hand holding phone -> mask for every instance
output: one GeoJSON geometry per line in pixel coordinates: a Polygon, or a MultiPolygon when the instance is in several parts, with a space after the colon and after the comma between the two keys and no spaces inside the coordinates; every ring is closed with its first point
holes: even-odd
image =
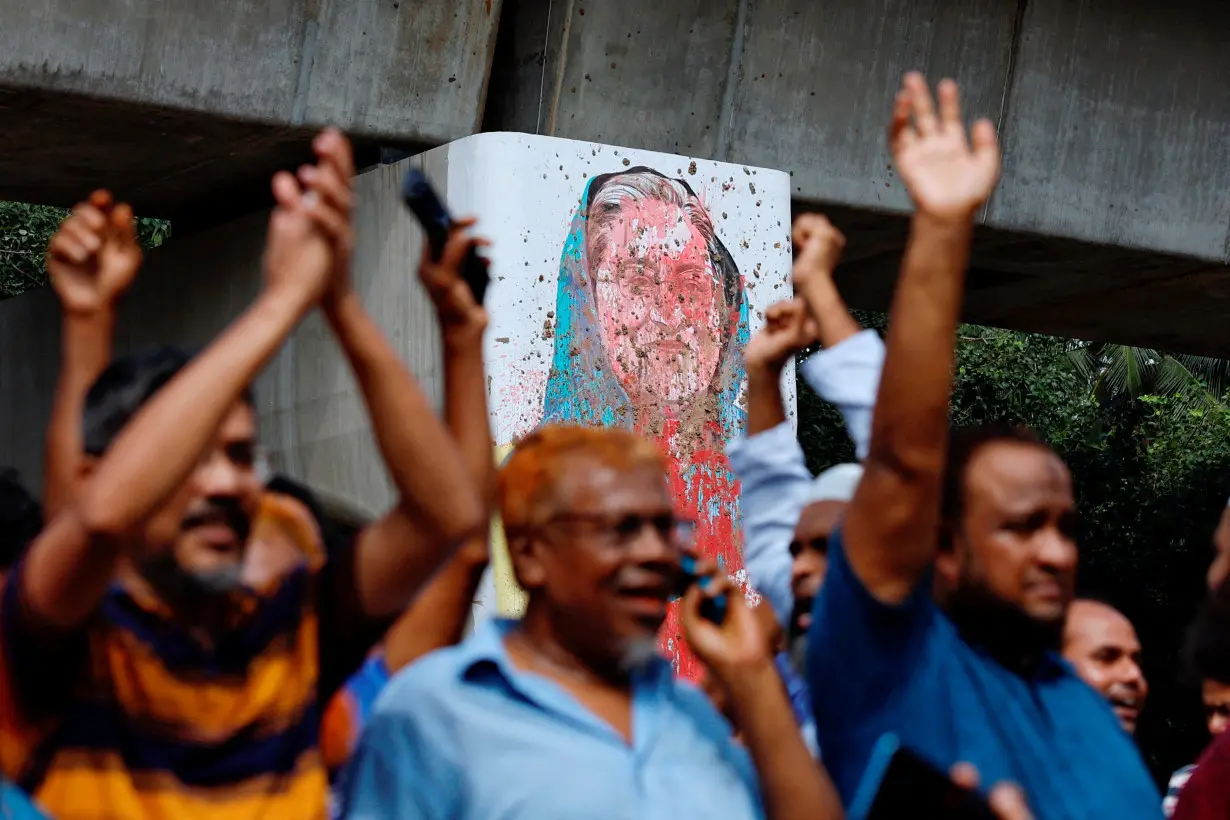
{"type": "Polygon", "coordinates": [[[946,774],[901,744],[895,735],[887,734],[877,743],[848,814],[851,820],[911,820],[916,817],[931,820],[1000,820],[988,801],[978,792],[958,784],[946,774]]]}
{"type": "MultiPolygon", "coordinates": [[[[439,261],[454,225],[453,219],[425,175],[420,170],[411,168],[404,177],[402,194],[405,204],[415,215],[426,233],[429,250],[433,260],[439,261]]],[[[461,276],[469,288],[477,304],[482,305],[490,282],[489,263],[472,245],[468,251],[461,268],[461,276]]]]}
{"type": "MultiPolygon", "coordinates": [[[[700,607],[700,614],[707,620],[720,625],[725,619],[728,607],[728,599],[724,593],[713,597],[704,599],[700,607]]],[[[697,558],[690,554],[685,554],[681,559],[681,578],[678,593],[681,597],[693,585],[700,582],[701,577],[697,572],[697,558]]]]}

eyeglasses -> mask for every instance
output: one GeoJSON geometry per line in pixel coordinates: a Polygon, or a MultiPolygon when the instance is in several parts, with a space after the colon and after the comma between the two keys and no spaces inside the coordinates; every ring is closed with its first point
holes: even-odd
{"type": "Polygon", "coordinates": [[[576,514],[560,514],[538,526],[539,530],[567,529],[604,547],[623,548],[633,543],[647,528],[652,530],[667,544],[676,548],[685,548],[691,545],[695,537],[696,522],[669,514],[648,515],[630,514],[609,516],[598,514],[576,514]]]}

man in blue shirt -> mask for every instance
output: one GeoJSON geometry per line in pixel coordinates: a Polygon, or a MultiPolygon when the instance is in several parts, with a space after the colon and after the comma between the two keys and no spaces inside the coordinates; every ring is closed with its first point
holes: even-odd
{"type": "Polygon", "coordinates": [[[829,543],[829,570],[816,604],[809,640],[808,666],[820,746],[839,792],[849,801],[878,739],[888,731],[944,770],[963,760],[980,770],[983,783],[1017,781],[1039,818],[1157,818],[1157,795],[1137,751],[1108,706],[1055,652],[1073,590],[1076,559],[1072,484],[1066,467],[1052,451],[1027,432],[1005,430],[957,438],[945,459],[955,334],[974,221],[998,178],[1000,156],[992,124],[979,121],[967,139],[954,83],[940,83],[938,111],[922,76],[909,74],[895,102],[890,135],[895,167],[917,206],[889,323],[886,356],[864,475],[839,532],[829,543]]]}
{"type": "Polygon", "coordinates": [[[842,813],[831,784],[807,752],[757,618],[729,579],[708,577],[688,589],[681,608],[688,643],[722,687],[747,749],[734,742],[731,727],[699,690],[674,678],[668,662],[657,654],[657,632],[682,581],[680,559],[690,542],[691,524],[676,517],[660,449],[628,430],[544,427],[521,442],[499,474],[500,511],[517,580],[529,595],[523,621],[489,621],[461,645],[426,656],[397,675],[380,698],[347,776],[343,814],[350,818],[588,818],[656,818],[701,817],[836,820],[842,813]],[[729,608],[720,626],[699,616],[703,596],[726,595],[729,608]]]}

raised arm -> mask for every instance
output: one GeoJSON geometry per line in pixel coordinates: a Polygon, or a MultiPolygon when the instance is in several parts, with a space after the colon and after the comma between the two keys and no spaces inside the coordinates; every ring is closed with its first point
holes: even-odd
{"type": "MultiPolygon", "coordinates": [[[[487,326],[487,313],[477,304],[457,269],[428,262],[420,266],[420,275],[437,311],[444,351],[444,415],[449,430],[460,447],[475,485],[481,489],[485,510],[489,510],[495,479],[494,444],[490,433],[483,354],[483,335],[487,326]]],[[[485,527],[459,549],[391,628],[385,639],[385,661],[391,673],[432,651],[455,644],[461,639],[482,575],[489,562],[488,531],[485,527]]],[[[471,220],[458,223],[459,232],[472,224],[471,220]]]]}
{"type": "Polygon", "coordinates": [[[332,263],[331,241],[313,224],[310,214],[324,206],[302,202],[298,185],[289,174],[279,174],[273,182],[278,205],[271,218],[265,261],[266,285],[255,303],[204,351],[169,382],[133,417],[98,463],[92,475],[72,501],[54,518],[31,546],[20,577],[26,611],[41,624],[61,630],[77,628],[89,618],[112,581],[127,533],[142,525],[169,501],[197,465],[228,411],[302,317],[321,298],[332,263]]]}
{"type": "Polygon", "coordinates": [[[961,116],[956,84],[947,79],[939,85],[939,113],[922,76],[910,73],[896,99],[889,138],[898,173],[905,182],[916,207],[902,269],[890,316],[886,360],[875,412],[866,470],[845,521],[844,542],[849,564],[867,589],[882,602],[904,601],[931,565],[936,551],[941,486],[947,435],[955,336],[975,214],[989,196],[999,175],[1000,156],[993,125],[985,120],[976,123],[968,140],[961,116]]]}
{"type": "Polygon", "coordinates": [[[686,639],[722,688],[734,722],[753,759],[768,820],[838,820],[844,816],[840,800],[825,770],[813,759],[804,742],[783,683],[774,664],[770,646],[753,612],[728,578],[708,578],[703,591],[699,584],[689,589],[683,600],[682,616],[686,639]],[[699,608],[705,596],[726,595],[729,602],[727,616],[720,626],[701,617],[699,608]]]}
{"type": "Polygon", "coordinates": [[[816,329],[800,299],[771,305],[766,312],[766,323],[751,339],[745,350],[745,365],[748,378],[748,434],[728,443],[728,458],[740,482],[740,503],[744,533],[744,564],[751,582],[768,600],[781,622],[788,618],[792,610],[790,543],[812,479],[793,429],[787,422],[781,389],[782,372],[787,362],[816,339],[816,329]]]}
{"type": "Polygon", "coordinates": [[[110,362],[117,300],[130,286],[142,261],[131,208],[124,204],[115,204],[109,191],[97,191],[74,209],[51,241],[48,254],[49,279],[61,302],[61,366],[46,437],[43,513],[49,521],[67,504],[78,476],[83,451],[82,420],[85,398],[91,386],[110,362]]]}
{"type": "Polygon", "coordinates": [[[817,324],[823,348],[800,365],[800,371],[807,384],[824,400],[836,406],[841,413],[860,460],[868,454],[872,417],[883,365],[884,345],[875,331],[864,330],[849,312],[833,281],[833,272],[845,242],[844,236],[821,214],[803,214],[794,221],[793,241],[800,250],[793,269],[795,293],[803,299],[817,324]]]}
{"type": "MultiPolygon", "coordinates": [[[[330,212],[344,214],[332,235],[338,237],[332,286],[323,304],[327,319],[352,368],[370,414],[376,440],[399,496],[398,504],[385,517],[361,533],[355,547],[354,590],[361,613],[372,618],[393,617],[401,612],[426,582],[464,541],[482,532],[486,523],[478,490],[460,450],[417,383],[349,284],[351,182],[354,170],[350,145],[338,131],[327,131],[313,143],[320,162],[301,171],[301,180],[312,195],[335,206],[330,212]]],[[[458,235],[451,238],[443,263],[456,268],[470,240],[458,235]]]]}

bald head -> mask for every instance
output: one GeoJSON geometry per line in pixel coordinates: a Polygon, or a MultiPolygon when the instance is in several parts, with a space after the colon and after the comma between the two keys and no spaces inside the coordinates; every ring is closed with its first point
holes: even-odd
{"type": "Polygon", "coordinates": [[[1141,667],[1142,648],[1133,625],[1127,617],[1109,604],[1090,599],[1076,599],[1069,608],[1064,630],[1063,655],[1073,666],[1079,676],[1109,701],[1126,732],[1133,733],[1148,692],[1148,686],[1141,667]]]}

